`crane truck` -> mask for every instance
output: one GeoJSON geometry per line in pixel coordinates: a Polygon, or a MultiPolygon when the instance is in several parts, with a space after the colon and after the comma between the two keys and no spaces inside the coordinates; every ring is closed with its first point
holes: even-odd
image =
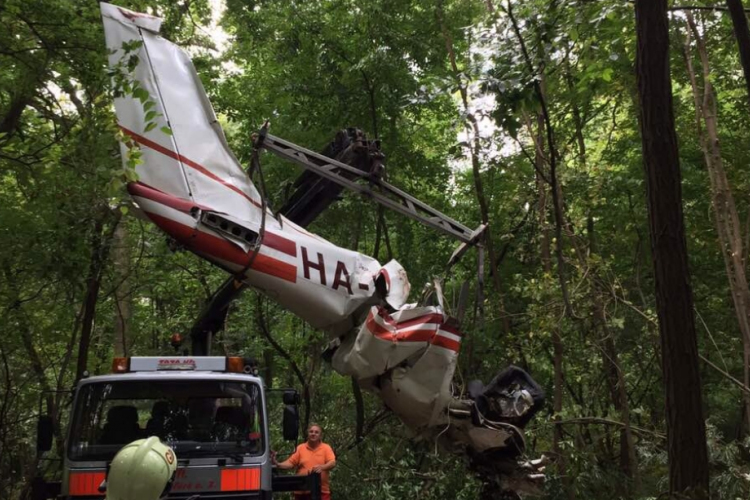
{"type": "MultiPolygon", "coordinates": [[[[39,477],[33,486],[33,497],[37,500],[52,498],[84,500],[103,498],[108,467],[117,452],[127,443],[149,436],[157,436],[175,450],[178,466],[170,488],[169,498],[234,499],[269,499],[273,491],[310,490],[313,498],[319,498],[319,476],[286,476],[273,474],[270,458],[270,416],[268,412],[268,394],[253,359],[238,357],[198,356],[170,356],[114,358],[110,374],[84,377],[75,387],[69,429],[63,446],[62,473],[58,481],[49,481],[39,477]]],[[[291,389],[283,392],[283,436],[290,441],[298,438],[299,421],[297,408],[298,394],[291,389]]],[[[53,443],[52,425],[49,416],[42,416],[38,422],[37,447],[39,452],[49,451],[53,443]]]]}
{"type": "MultiPolygon", "coordinates": [[[[65,498],[96,497],[107,464],[125,438],[153,433],[176,445],[181,464],[170,499],[200,494],[202,498],[265,498],[286,487],[272,475],[268,452],[268,414],[263,383],[243,361],[208,356],[212,334],[222,325],[228,303],[244,288],[254,288],[329,336],[330,342],[324,354],[336,372],[353,377],[360,386],[372,392],[420,438],[435,440],[447,451],[465,456],[470,470],[482,478],[487,493],[514,497],[518,491],[533,491],[543,478],[541,461],[524,460],[523,428],[544,403],[544,392],[524,370],[511,366],[502,371],[487,385],[475,380],[459,392],[452,380],[463,337],[459,319],[447,313],[437,281],[429,302],[409,303],[410,286],[405,269],[395,260],[382,265],[372,257],[337,246],[304,228],[346,189],[461,241],[448,264],[449,268],[471,247],[481,248],[484,224],[472,230],[386,182],[379,141],[370,141],[356,128],[340,132],[324,156],[269,134],[267,122],[254,137],[251,167],[246,172],[232,152],[188,54],[159,35],[160,18],[101,3],[118,124],[122,134],[121,154],[126,165],[135,164],[135,180],[126,187],[137,210],[167,235],[173,248],[188,250],[231,274],[200,316],[192,329],[193,356],[144,358],[115,361],[115,373],[79,381],[65,451],[61,496],[65,498]],[[269,152],[306,169],[284,206],[274,213],[267,204],[260,157],[269,152]],[[139,162],[128,161],[137,150],[139,162]],[[260,179],[260,191],[250,177],[260,179]]],[[[295,428],[294,393],[286,394],[285,429],[295,428]]]]}

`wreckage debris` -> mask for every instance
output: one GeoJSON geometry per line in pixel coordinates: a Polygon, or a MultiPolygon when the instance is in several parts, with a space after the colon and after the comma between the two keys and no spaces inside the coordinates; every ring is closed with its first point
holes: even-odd
{"type": "MultiPolygon", "coordinates": [[[[544,403],[544,393],[525,371],[510,366],[487,385],[472,383],[468,398],[457,398],[451,386],[463,334],[440,306],[406,304],[411,289],[405,270],[394,260],[383,266],[370,256],[339,247],[304,229],[300,211],[308,210],[311,218],[327,207],[327,202],[338,196],[339,186],[314,176],[304,176],[297,187],[322,194],[319,201],[299,191],[290,198],[288,210],[301,224],[273,214],[231,150],[188,55],[178,47],[158,35],[161,19],[102,3],[109,62],[116,82],[128,81],[134,90],[115,99],[119,127],[132,143],[141,149],[143,163],[137,166],[138,181],[127,185],[133,200],[148,218],[182,247],[228,271],[236,279],[266,295],[313,326],[327,332],[333,341],[332,364],[337,371],[352,376],[364,387],[376,393],[412,430],[427,438],[438,438],[446,449],[467,455],[471,464],[490,463],[490,467],[470,465],[487,482],[508,490],[510,478],[524,478],[536,484],[541,473],[517,460],[524,451],[523,428],[544,403]],[[136,55],[139,62],[131,73],[127,63],[136,55]]],[[[352,129],[334,142],[338,157],[358,167],[331,160],[268,134],[264,148],[296,162],[322,162],[321,175],[339,169],[342,186],[360,174],[382,186],[383,167],[378,145],[352,129]]],[[[433,227],[458,236],[466,244],[476,241],[482,230],[472,231],[447,218],[438,224],[430,217],[418,218],[417,210],[434,210],[402,192],[407,208],[394,204],[401,211],[433,227]]],[[[125,162],[130,151],[123,143],[122,155],[125,162]]]]}

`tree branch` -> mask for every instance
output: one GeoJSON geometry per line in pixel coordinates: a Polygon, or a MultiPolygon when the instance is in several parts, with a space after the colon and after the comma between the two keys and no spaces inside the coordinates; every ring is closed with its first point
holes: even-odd
{"type": "MultiPolygon", "coordinates": [[[[726,7],[720,6],[676,6],[667,8],[667,11],[726,11],[730,10],[726,7]]],[[[742,9],[746,12],[750,12],[750,9],[742,9]]]]}
{"type": "Polygon", "coordinates": [[[274,348],[290,365],[298,380],[303,387],[303,396],[305,400],[306,410],[306,415],[305,422],[309,422],[310,404],[310,396],[308,383],[299,367],[288,352],[272,337],[263,312],[263,304],[262,297],[258,294],[256,303],[257,309],[256,322],[263,336],[274,348]]]}
{"type": "Polygon", "coordinates": [[[522,54],[533,80],[533,86],[540,104],[545,128],[549,152],[549,181],[554,208],[555,230],[556,243],[555,250],[558,267],[558,274],[564,306],[565,314],[575,317],[570,300],[567,284],[563,251],[562,230],[563,225],[562,206],[557,175],[557,152],[554,137],[554,133],[546,100],[540,81],[542,73],[538,73],[532,61],[512,9],[512,2],[509,0],[505,11],[511,21],[511,25],[520,45],[522,54]]]}
{"type": "MultiPolygon", "coordinates": [[[[552,421],[553,425],[580,424],[596,424],[609,425],[621,427],[625,427],[625,424],[621,422],[609,419],[598,417],[580,417],[571,419],[564,420],[552,421]]],[[[662,440],[666,440],[666,435],[654,431],[630,425],[631,430],[636,433],[645,434],[656,437],[662,440]]]]}

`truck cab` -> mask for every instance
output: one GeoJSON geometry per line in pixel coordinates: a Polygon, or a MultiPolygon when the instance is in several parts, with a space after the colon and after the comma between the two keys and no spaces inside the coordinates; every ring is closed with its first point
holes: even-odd
{"type": "MultiPolygon", "coordinates": [[[[176,452],[178,465],[168,498],[179,499],[199,495],[199,499],[270,499],[273,486],[266,394],[262,380],[257,375],[249,359],[226,357],[147,357],[115,358],[111,374],[84,378],[76,386],[69,429],[65,441],[62,478],[58,498],[76,500],[101,498],[108,465],[123,446],[138,439],[156,435],[176,452]]],[[[295,393],[284,393],[284,438],[296,439],[298,424],[295,393]]]]}

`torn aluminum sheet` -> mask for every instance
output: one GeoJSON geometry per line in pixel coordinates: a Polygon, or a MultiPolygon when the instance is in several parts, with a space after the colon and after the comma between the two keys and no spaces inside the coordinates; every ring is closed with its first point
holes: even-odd
{"type": "Polygon", "coordinates": [[[389,314],[385,307],[376,306],[371,308],[366,320],[357,333],[348,335],[336,351],[332,360],[332,367],[340,373],[353,376],[365,387],[379,393],[384,402],[409,426],[417,430],[442,423],[451,397],[450,385],[453,375],[460,346],[461,335],[457,328],[450,325],[451,320],[439,307],[411,307],[389,314]]]}
{"type": "MultiPolygon", "coordinates": [[[[411,428],[424,436],[440,437],[448,449],[470,451],[473,456],[508,447],[511,441],[520,452],[523,433],[514,425],[500,422],[506,415],[482,416],[472,400],[454,398],[450,389],[462,337],[440,307],[404,306],[409,294],[409,283],[403,268],[394,260],[382,267],[375,259],[337,246],[266,210],[264,218],[262,198],[230,149],[189,57],[178,47],[158,36],[160,19],[102,3],[102,9],[109,60],[115,83],[126,80],[139,86],[115,98],[118,123],[131,145],[139,145],[143,162],[136,167],[139,181],[127,185],[133,200],[152,221],[180,245],[240,278],[317,328],[327,331],[339,344],[331,359],[334,368],[375,392],[411,428]]],[[[501,387],[503,395],[523,394],[520,387],[501,387]]],[[[123,159],[127,162],[128,146],[122,145],[123,159]]]]}

